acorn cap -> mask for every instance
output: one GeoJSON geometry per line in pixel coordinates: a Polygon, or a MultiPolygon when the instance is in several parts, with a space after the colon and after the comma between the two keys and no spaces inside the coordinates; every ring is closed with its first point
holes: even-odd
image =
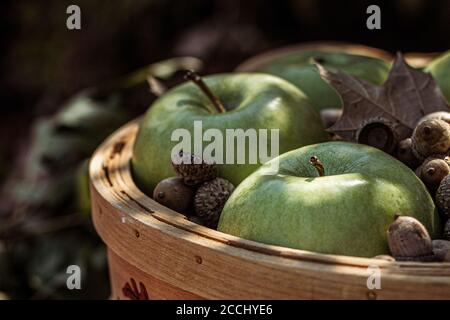
{"type": "Polygon", "coordinates": [[[381,117],[376,117],[378,118],[369,119],[362,123],[360,127],[356,133],[356,138],[357,142],[375,147],[387,153],[392,154],[396,149],[397,145],[399,141],[398,136],[396,130],[396,125],[390,121],[381,117]]]}
{"type": "Polygon", "coordinates": [[[188,210],[192,203],[194,195],[194,190],[190,187],[184,184],[183,179],[176,177],[171,177],[165,179],[158,183],[154,190],[153,195],[153,199],[159,203],[169,208],[178,212],[184,213],[188,210]]]}
{"type": "Polygon", "coordinates": [[[444,230],[444,239],[449,240],[450,240],[450,219],[448,219],[445,225],[444,230]]]}
{"type": "Polygon", "coordinates": [[[406,216],[396,216],[396,218],[389,228],[387,233],[388,237],[388,242],[391,253],[397,261],[430,261],[434,260],[432,241],[425,227],[415,218],[406,216]]]}
{"type": "Polygon", "coordinates": [[[437,261],[444,261],[446,256],[450,253],[450,241],[437,239],[439,240],[434,240],[432,241],[433,247],[433,251],[437,261]]]}
{"type": "Polygon", "coordinates": [[[426,115],[419,120],[418,123],[418,124],[422,122],[423,121],[431,119],[437,119],[442,120],[450,124],[450,113],[448,112],[442,111],[438,111],[426,115]]]}
{"type": "Polygon", "coordinates": [[[419,173],[419,177],[433,194],[436,191],[440,184],[443,178],[450,173],[450,168],[448,164],[445,160],[441,159],[433,159],[423,164],[419,173]]]}
{"type": "Polygon", "coordinates": [[[433,154],[445,154],[449,151],[450,145],[450,125],[445,121],[438,119],[428,119],[419,123],[413,131],[412,140],[412,150],[417,158],[423,159],[433,154]]]}
{"type": "Polygon", "coordinates": [[[223,208],[226,202],[234,190],[235,188],[231,182],[222,178],[216,178],[202,184],[197,191],[194,198],[194,206],[196,214],[206,223],[206,225],[212,228],[216,228],[223,208]]]}
{"type": "Polygon", "coordinates": [[[447,175],[447,176],[443,178],[440,184],[436,193],[436,203],[438,207],[442,210],[445,215],[450,216],[450,175],[447,175]]]}
{"type": "Polygon", "coordinates": [[[194,155],[188,153],[184,153],[181,151],[178,155],[172,158],[172,165],[175,171],[179,177],[183,178],[185,184],[190,185],[197,185],[210,180],[214,179],[217,175],[217,167],[214,161],[210,161],[194,155]]]}

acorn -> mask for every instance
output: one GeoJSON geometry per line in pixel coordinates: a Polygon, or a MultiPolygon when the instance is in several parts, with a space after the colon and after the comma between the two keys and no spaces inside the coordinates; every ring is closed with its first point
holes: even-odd
{"type": "Polygon", "coordinates": [[[432,193],[436,192],[443,178],[450,173],[450,169],[449,165],[445,160],[441,159],[434,159],[424,163],[420,168],[419,177],[424,183],[432,193]]]}
{"type": "Polygon", "coordinates": [[[446,216],[450,216],[450,175],[448,175],[442,179],[436,193],[436,203],[439,208],[446,216]]]}
{"type": "Polygon", "coordinates": [[[444,239],[449,240],[450,240],[450,219],[448,219],[445,225],[444,229],[444,233],[443,235],[444,239]]]}
{"type": "Polygon", "coordinates": [[[433,240],[432,242],[434,255],[437,261],[445,261],[446,259],[446,255],[447,257],[450,252],[450,241],[437,239],[439,240],[433,240]]]}
{"type": "Polygon", "coordinates": [[[230,182],[222,178],[216,178],[214,179],[203,183],[198,189],[194,198],[194,206],[196,214],[204,221],[206,225],[212,228],[216,228],[223,208],[226,202],[236,187],[230,182]]]}
{"type": "Polygon", "coordinates": [[[416,168],[415,172],[418,177],[420,178],[422,167],[422,166],[426,165],[429,161],[437,159],[445,160],[450,167],[450,159],[445,157],[447,157],[447,155],[443,154],[434,154],[426,158],[425,159],[420,166],[416,168]]]}
{"type": "Polygon", "coordinates": [[[192,203],[194,196],[194,190],[190,187],[184,184],[183,179],[178,177],[171,177],[165,179],[158,183],[154,190],[153,195],[153,199],[159,203],[169,208],[178,212],[185,213],[190,207],[192,203]]]}
{"type": "Polygon", "coordinates": [[[418,123],[420,123],[423,121],[431,119],[437,119],[442,120],[450,124],[450,113],[445,111],[438,111],[426,115],[419,120],[418,123]]]}
{"type": "Polygon", "coordinates": [[[172,158],[172,164],[174,169],[179,177],[183,178],[184,183],[188,185],[198,185],[204,182],[214,179],[217,175],[217,167],[214,161],[210,161],[202,158],[193,154],[185,153],[181,151],[178,155],[172,158]]]}
{"type": "Polygon", "coordinates": [[[392,256],[398,261],[432,261],[434,258],[432,241],[425,227],[416,219],[412,217],[396,215],[394,222],[390,225],[387,233],[389,246],[392,256]]]}
{"type": "Polygon", "coordinates": [[[445,121],[438,119],[428,119],[419,123],[413,131],[412,140],[412,150],[416,157],[420,159],[423,159],[433,154],[446,154],[450,147],[450,125],[445,121]]]}
{"type": "Polygon", "coordinates": [[[410,137],[399,142],[398,147],[397,145],[396,155],[397,159],[404,163],[405,164],[409,167],[413,169],[417,168],[420,164],[421,164],[419,159],[415,156],[412,150],[412,140],[410,137]]]}

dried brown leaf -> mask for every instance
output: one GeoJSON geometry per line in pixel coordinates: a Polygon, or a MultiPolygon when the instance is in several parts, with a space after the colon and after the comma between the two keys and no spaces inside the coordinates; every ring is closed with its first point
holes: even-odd
{"type": "Polygon", "coordinates": [[[389,123],[392,128],[394,136],[398,141],[409,137],[417,123],[424,115],[438,111],[450,111],[449,107],[439,88],[431,75],[413,68],[407,64],[399,52],[396,58],[387,80],[381,87],[340,71],[332,72],[317,64],[321,77],[336,89],[343,101],[343,116],[328,130],[349,141],[357,141],[357,135],[359,130],[369,123],[380,121],[384,123],[389,123]]]}

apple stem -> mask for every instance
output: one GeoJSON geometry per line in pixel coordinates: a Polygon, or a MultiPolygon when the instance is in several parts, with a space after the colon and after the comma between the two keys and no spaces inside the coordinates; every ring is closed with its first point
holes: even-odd
{"type": "Polygon", "coordinates": [[[190,80],[196,84],[205,94],[210,100],[216,109],[219,113],[225,113],[226,111],[225,107],[219,99],[210,89],[205,83],[200,75],[195,72],[196,71],[191,70],[187,70],[185,75],[185,79],[190,80]]]}
{"type": "Polygon", "coordinates": [[[317,156],[312,156],[309,161],[309,163],[315,167],[318,172],[319,176],[321,176],[321,177],[325,175],[325,172],[324,167],[320,160],[319,160],[317,156]]]}

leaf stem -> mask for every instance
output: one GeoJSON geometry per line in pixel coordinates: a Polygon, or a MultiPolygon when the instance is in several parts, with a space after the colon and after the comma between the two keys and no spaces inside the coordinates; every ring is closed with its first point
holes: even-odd
{"type": "Polygon", "coordinates": [[[212,103],[216,109],[219,113],[225,113],[226,111],[225,107],[219,99],[210,89],[205,83],[201,77],[201,76],[196,73],[195,71],[191,70],[187,70],[184,78],[192,81],[202,90],[212,103]]]}
{"type": "Polygon", "coordinates": [[[324,167],[320,160],[319,160],[317,156],[311,156],[309,162],[309,163],[315,167],[318,172],[319,176],[325,176],[325,172],[324,167]]]}

